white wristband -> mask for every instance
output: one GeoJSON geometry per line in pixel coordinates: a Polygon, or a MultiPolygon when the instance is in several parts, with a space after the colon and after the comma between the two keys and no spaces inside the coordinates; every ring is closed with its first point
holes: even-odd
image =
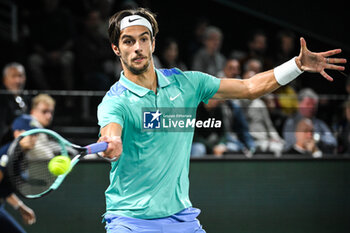
{"type": "Polygon", "coordinates": [[[285,85],[287,84],[303,73],[303,71],[299,69],[295,61],[295,57],[290,60],[286,62],[275,68],[274,69],[274,75],[276,79],[277,82],[281,85],[285,85]]]}

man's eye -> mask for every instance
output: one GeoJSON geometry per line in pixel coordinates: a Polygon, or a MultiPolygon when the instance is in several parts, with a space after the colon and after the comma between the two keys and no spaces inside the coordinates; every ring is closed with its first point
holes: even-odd
{"type": "Polygon", "coordinates": [[[125,40],[124,43],[125,44],[129,45],[130,44],[133,42],[130,40],[125,40]]]}

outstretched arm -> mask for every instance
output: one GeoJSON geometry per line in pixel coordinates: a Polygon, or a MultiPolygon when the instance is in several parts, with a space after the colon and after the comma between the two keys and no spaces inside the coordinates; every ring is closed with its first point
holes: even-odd
{"type": "Polygon", "coordinates": [[[233,79],[222,79],[220,85],[219,89],[213,98],[224,99],[254,99],[263,95],[271,92],[293,80],[304,71],[319,73],[325,78],[330,81],[334,79],[326,73],[324,69],[328,69],[342,71],[346,68],[334,64],[346,63],[346,59],[340,58],[328,58],[330,56],[341,53],[341,49],[336,49],[318,53],[312,52],[308,50],[304,38],[300,38],[300,43],[301,47],[299,56],[294,58],[290,61],[285,63],[274,69],[265,72],[259,73],[248,79],[243,80],[233,79]]]}

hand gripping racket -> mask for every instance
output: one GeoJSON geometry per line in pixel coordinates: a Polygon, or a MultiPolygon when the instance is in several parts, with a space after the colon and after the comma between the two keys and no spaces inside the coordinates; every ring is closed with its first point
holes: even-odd
{"type": "Polygon", "coordinates": [[[75,165],[86,155],[105,151],[108,146],[107,142],[94,143],[83,147],[74,144],[65,139],[54,131],[46,129],[32,129],[21,134],[11,145],[8,151],[9,161],[7,166],[7,170],[10,182],[17,193],[26,198],[40,198],[57,189],[75,165]],[[68,172],[58,176],[54,176],[48,169],[48,164],[52,158],[59,155],[68,156],[72,158],[68,172]]]}

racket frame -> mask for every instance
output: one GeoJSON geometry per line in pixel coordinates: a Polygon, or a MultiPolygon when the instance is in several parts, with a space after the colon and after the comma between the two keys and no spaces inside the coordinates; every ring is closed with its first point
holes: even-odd
{"type": "MultiPolygon", "coordinates": [[[[61,149],[61,154],[68,156],[68,152],[67,147],[71,147],[77,150],[78,154],[71,160],[69,169],[65,174],[59,175],[47,190],[41,193],[33,195],[26,195],[22,193],[10,179],[10,182],[14,190],[21,196],[28,199],[36,199],[45,196],[55,190],[61,185],[65,178],[71,171],[73,168],[80,160],[82,158],[88,154],[98,154],[100,157],[99,153],[104,151],[108,148],[108,143],[104,142],[96,143],[91,144],[84,147],[74,144],[70,142],[57,133],[51,130],[47,129],[33,129],[24,132],[18,137],[14,141],[11,145],[8,151],[12,153],[9,153],[9,169],[13,170],[11,165],[14,159],[11,155],[18,144],[21,139],[27,136],[36,134],[43,133],[47,134],[54,138],[59,142],[61,149]]],[[[8,172],[9,176],[15,172],[8,172]]]]}

